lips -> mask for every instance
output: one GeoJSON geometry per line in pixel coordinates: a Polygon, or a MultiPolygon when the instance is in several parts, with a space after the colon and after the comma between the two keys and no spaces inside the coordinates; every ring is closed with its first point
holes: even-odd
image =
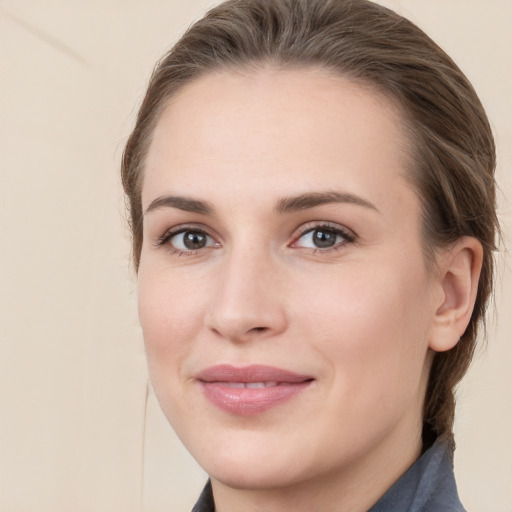
{"type": "Polygon", "coordinates": [[[212,403],[225,412],[236,415],[249,416],[264,412],[289,400],[309,387],[314,380],[311,376],[299,374],[282,369],[269,366],[255,365],[244,367],[236,367],[229,365],[218,365],[207,368],[199,373],[196,378],[202,387],[205,397],[212,403]]]}

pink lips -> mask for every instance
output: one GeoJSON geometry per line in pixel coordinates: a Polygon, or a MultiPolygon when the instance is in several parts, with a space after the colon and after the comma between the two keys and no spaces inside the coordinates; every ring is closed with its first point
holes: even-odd
{"type": "Polygon", "coordinates": [[[217,365],[205,369],[195,376],[202,386],[205,396],[215,405],[226,412],[244,416],[254,415],[263,412],[288,400],[310,386],[313,380],[311,376],[301,375],[285,370],[273,367],[260,365],[253,365],[245,367],[236,367],[229,365],[217,365]]]}

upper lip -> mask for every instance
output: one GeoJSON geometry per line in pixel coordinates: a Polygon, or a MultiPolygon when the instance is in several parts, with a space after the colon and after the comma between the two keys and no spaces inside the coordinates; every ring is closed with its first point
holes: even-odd
{"type": "Polygon", "coordinates": [[[313,380],[313,376],[300,374],[287,370],[275,367],[264,365],[252,365],[241,367],[225,364],[213,365],[202,370],[196,375],[196,379],[203,382],[241,382],[245,383],[258,382],[275,382],[298,383],[313,380]]]}

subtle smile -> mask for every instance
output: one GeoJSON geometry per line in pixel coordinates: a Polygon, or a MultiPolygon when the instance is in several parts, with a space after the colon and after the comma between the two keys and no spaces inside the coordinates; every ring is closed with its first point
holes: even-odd
{"type": "Polygon", "coordinates": [[[199,373],[196,377],[203,389],[205,397],[212,403],[227,413],[245,416],[259,414],[290,399],[310,386],[314,379],[310,376],[297,374],[290,371],[263,365],[253,365],[245,367],[236,367],[229,365],[218,365],[207,368],[199,373]]]}

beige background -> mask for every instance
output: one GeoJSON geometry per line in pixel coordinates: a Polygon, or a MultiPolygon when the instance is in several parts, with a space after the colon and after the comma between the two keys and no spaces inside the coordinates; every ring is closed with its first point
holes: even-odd
{"type": "MultiPolygon", "coordinates": [[[[127,234],[122,222],[123,202],[118,180],[120,153],[154,62],[179,34],[212,3],[205,0],[0,0],[0,416],[0,512],[136,512],[188,511],[206,479],[168,428],[148,387],[144,355],[135,309],[135,283],[129,272],[127,234]]],[[[491,327],[488,349],[480,355],[459,393],[456,470],[462,499],[471,512],[512,512],[512,273],[502,257],[500,286],[497,291],[498,327],[491,327]]],[[[457,61],[478,89],[495,128],[499,150],[499,181],[505,196],[512,196],[512,0],[390,0],[386,2],[424,27],[457,61]]],[[[511,203],[503,200],[500,208],[506,236],[511,247],[511,203]]]]}

